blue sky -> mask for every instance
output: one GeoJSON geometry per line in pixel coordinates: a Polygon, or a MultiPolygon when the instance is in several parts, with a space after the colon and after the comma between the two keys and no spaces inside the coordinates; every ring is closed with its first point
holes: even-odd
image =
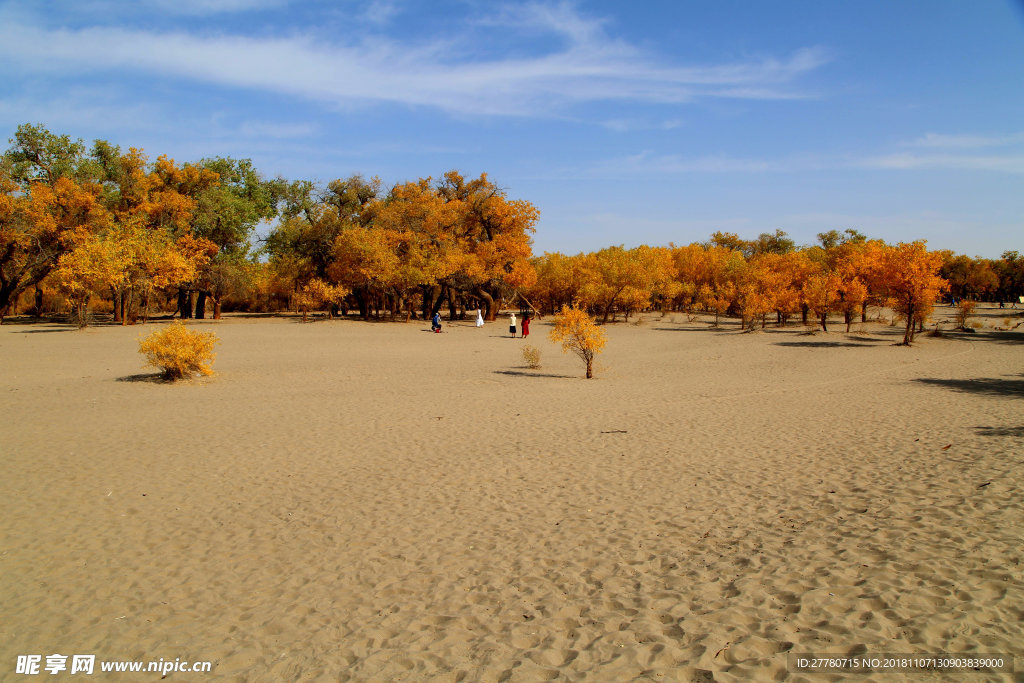
{"type": "Polygon", "coordinates": [[[283,0],[85,0],[69,1],[0,2],[0,131],[9,138],[19,123],[33,122],[87,141],[98,138],[186,161],[215,155],[251,158],[264,174],[324,181],[361,172],[390,184],[458,169],[468,176],[486,173],[513,197],[527,199],[541,208],[534,251],[585,252],[613,244],[688,244],[721,229],[750,238],[782,228],[800,243],[812,243],[818,231],[853,228],[891,242],[925,238],[931,247],[990,257],[1024,246],[1024,9],[1013,0],[900,0],[507,2],[380,0],[287,2],[283,0]]]}

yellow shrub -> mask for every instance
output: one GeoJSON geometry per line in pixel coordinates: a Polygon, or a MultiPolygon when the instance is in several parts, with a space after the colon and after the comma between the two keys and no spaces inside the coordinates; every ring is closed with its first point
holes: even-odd
{"type": "Polygon", "coordinates": [[[202,332],[190,331],[179,319],[162,330],[157,331],[140,340],[139,351],[147,356],[147,363],[163,370],[163,377],[172,381],[197,372],[207,375],[214,373],[210,366],[215,357],[214,347],[219,341],[212,332],[202,332]]]}
{"type": "Polygon", "coordinates": [[[527,365],[531,369],[537,369],[541,367],[541,353],[539,349],[530,345],[526,345],[522,347],[522,356],[527,365]]]}

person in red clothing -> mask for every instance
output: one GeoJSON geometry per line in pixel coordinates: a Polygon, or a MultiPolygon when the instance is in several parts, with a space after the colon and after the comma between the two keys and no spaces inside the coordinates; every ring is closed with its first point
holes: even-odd
{"type": "Polygon", "coordinates": [[[531,320],[531,316],[527,313],[522,320],[522,338],[526,338],[529,333],[529,327],[531,320]]]}

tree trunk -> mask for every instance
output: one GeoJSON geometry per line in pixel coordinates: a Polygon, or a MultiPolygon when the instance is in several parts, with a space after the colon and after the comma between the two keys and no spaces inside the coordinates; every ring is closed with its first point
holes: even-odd
{"type": "Polygon", "coordinates": [[[188,319],[192,317],[192,313],[189,289],[183,288],[179,288],[178,293],[178,310],[179,318],[184,319],[188,319]]]}
{"type": "Polygon", "coordinates": [[[801,314],[802,324],[806,325],[808,321],[809,308],[807,304],[801,304],[801,314]]]}
{"type": "Polygon", "coordinates": [[[453,287],[449,286],[446,289],[446,294],[448,302],[449,314],[449,321],[455,321],[458,317],[457,303],[453,287]]]}
{"type": "Polygon", "coordinates": [[[820,316],[820,323],[823,331],[827,333],[827,313],[822,313],[820,316]]]}
{"type": "Polygon", "coordinates": [[[220,320],[222,311],[222,299],[219,295],[213,298],[214,309],[213,312],[213,320],[220,320]]]}
{"type": "Polygon", "coordinates": [[[438,283],[431,286],[424,286],[423,291],[423,312],[424,320],[432,320],[434,314],[438,312],[443,302],[441,298],[442,288],[438,283]]]}
{"type": "Polygon", "coordinates": [[[432,303],[429,299],[430,297],[430,288],[426,285],[421,285],[421,310],[424,321],[429,319],[429,313],[432,303]]]}
{"type": "Polygon", "coordinates": [[[589,379],[593,377],[593,373],[592,369],[593,359],[588,357],[586,360],[586,378],[589,379]]]}
{"type": "Polygon", "coordinates": [[[868,322],[867,315],[867,311],[868,305],[867,301],[863,301],[861,305],[861,322],[864,323],[868,322]]]}
{"type": "Polygon", "coordinates": [[[914,335],[914,307],[912,304],[908,306],[907,315],[907,321],[903,343],[903,345],[911,345],[914,335]]]}
{"type": "Polygon", "coordinates": [[[360,312],[360,316],[365,320],[369,320],[370,316],[369,304],[367,298],[366,293],[363,288],[359,288],[353,291],[360,312]]]}
{"type": "Polygon", "coordinates": [[[444,302],[444,291],[441,285],[436,285],[432,287],[431,286],[430,295],[432,302],[429,312],[429,319],[433,320],[433,315],[438,314],[444,302]]]}
{"type": "Polygon", "coordinates": [[[122,306],[123,294],[115,288],[111,287],[113,312],[113,320],[115,323],[119,322],[123,324],[122,306]]]}
{"type": "Polygon", "coordinates": [[[485,320],[490,321],[496,320],[497,314],[494,299],[483,287],[477,287],[475,290],[475,294],[483,301],[484,315],[485,320]]]}
{"type": "Polygon", "coordinates": [[[41,317],[43,310],[43,290],[37,286],[35,286],[33,315],[36,317],[41,317]]]}
{"type": "Polygon", "coordinates": [[[205,311],[206,301],[208,294],[205,290],[199,290],[197,297],[195,311],[195,319],[205,319],[205,311]]]}

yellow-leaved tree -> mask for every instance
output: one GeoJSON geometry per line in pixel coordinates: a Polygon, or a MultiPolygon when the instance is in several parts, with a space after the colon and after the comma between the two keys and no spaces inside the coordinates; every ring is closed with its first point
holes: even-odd
{"type": "Polygon", "coordinates": [[[318,278],[314,278],[295,294],[293,301],[296,306],[301,310],[303,323],[307,321],[308,311],[340,303],[349,292],[348,288],[338,285],[331,285],[318,278]]]}
{"type": "Polygon", "coordinates": [[[586,365],[586,378],[591,379],[593,375],[593,362],[595,355],[603,350],[606,340],[604,333],[601,327],[595,324],[588,313],[575,305],[571,308],[564,304],[555,318],[554,327],[550,334],[551,341],[561,344],[563,352],[571,351],[583,360],[586,365]]]}
{"type": "Polygon", "coordinates": [[[929,252],[923,240],[909,243],[900,243],[895,246],[868,244],[865,257],[869,264],[868,268],[873,278],[892,301],[894,309],[902,315],[906,323],[903,345],[910,345],[913,341],[916,323],[922,325],[932,310],[936,298],[948,288],[948,282],[938,274],[942,264],[942,255],[938,252],[929,252]]]}

